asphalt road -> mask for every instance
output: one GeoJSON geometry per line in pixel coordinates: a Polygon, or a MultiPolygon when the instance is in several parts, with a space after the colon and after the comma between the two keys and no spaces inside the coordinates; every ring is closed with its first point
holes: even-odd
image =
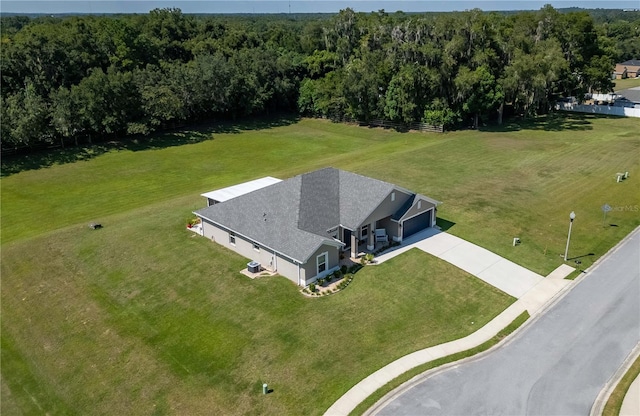
{"type": "Polygon", "coordinates": [[[577,415],[587,416],[600,391],[640,340],[640,232],[636,231],[628,240],[593,269],[563,298],[501,348],[481,358],[435,373],[408,387],[373,412],[378,415],[577,415]]]}

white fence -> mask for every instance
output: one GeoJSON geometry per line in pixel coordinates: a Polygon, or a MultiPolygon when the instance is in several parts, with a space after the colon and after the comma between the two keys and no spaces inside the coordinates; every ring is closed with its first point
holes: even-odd
{"type": "Polygon", "coordinates": [[[622,98],[622,96],[618,94],[611,94],[594,93],[592,94],[587,94],[585,95],[585,99],[593,99],[594,101],[598,101],[613,102],[618,99],[622,98]]]}
{"type": "Polygon", "coordinates": [[[621,107],[600,105],[590,105],[567,103],[560,102],[555,105],[556,110],[560,110],[596,114],[602,114],[619,116],[634,117],[640,118],[640,108],[621,107]]]}

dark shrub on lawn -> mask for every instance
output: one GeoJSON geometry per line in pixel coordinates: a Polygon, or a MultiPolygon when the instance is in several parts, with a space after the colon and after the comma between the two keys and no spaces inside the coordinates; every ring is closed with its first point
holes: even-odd
{"type": "Polygon", "coordinates": [[[342,265],[344,266],[341,266],[340,270],[343,275],[347,273],[348,267],[346,265],[342,265]]]}

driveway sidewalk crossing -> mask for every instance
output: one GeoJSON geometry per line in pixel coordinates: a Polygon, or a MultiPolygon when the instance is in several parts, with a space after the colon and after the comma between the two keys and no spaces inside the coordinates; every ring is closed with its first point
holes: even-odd
{"type": "Polygon", "coordinates": [[[443,259],[471,273],[517,298],[515,302],[483,327],[466,337],[420,350],[402,357],[375,372],[358,383],[333,404],[325,413],[326,416],[347,415],[358,405],[376,391],[390,381],[416,366],[459,352],[473,348],[489,340],[527,310],[532,317],[572,282],[563,279],[575,269],[567,265],[561,265],[545,278],[519,266],[488,251],[449,234],[431,228],[411,237],[409,241],[405,240],[404,244],[394,250],[377,257],[377,262],[381,263],[413,248],[417,248],[443,259]],[[470,257],[476,261],[462,258],[471,252],[470,257]]]}

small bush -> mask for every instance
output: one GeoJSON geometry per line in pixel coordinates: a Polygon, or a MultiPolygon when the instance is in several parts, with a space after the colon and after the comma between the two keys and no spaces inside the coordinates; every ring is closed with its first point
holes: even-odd
{"type": "Polygon", "coordinates": [[[333,274],[329,274],[328,276],[327,274],[326,280],[327,282],[331,282],[334,276],[333,274]]]}
{"type": "Polygon", "coordinates": [[[316,290],[316,288],[315,283],[314,285],[313,283],[309,285],[309,289],[313,294],[316,290]]]}
{"type": "Polygon", "coordinates": [[[346,265],[342,265],[344,266],[341,266],[340,270],[343,275],[347,273],[348,267],[346,265]]]}
{"type": "Polygon", "coordinates": [[[360,263],[362,266],[366,265],[367,261],[365,256],[364,256],[360,258],[360,263]]]}
{"type": "Polygon", "coordinates": [[[375,257],[373,253],[368,253],[364,256],[366,263],[372,263],[375,257]]]}
{"type": "Polygon", "coordinates": [[[322,278],[318,279],[318,284],[321,286],[325,284],[325,278],[322,278]]]}
{"type": "Polygon", "coordinates": [[[333,274],[333,275],[336,279],[340,279],[342,278],[344,273],[340,270],[336,270],[333,274]]]}

